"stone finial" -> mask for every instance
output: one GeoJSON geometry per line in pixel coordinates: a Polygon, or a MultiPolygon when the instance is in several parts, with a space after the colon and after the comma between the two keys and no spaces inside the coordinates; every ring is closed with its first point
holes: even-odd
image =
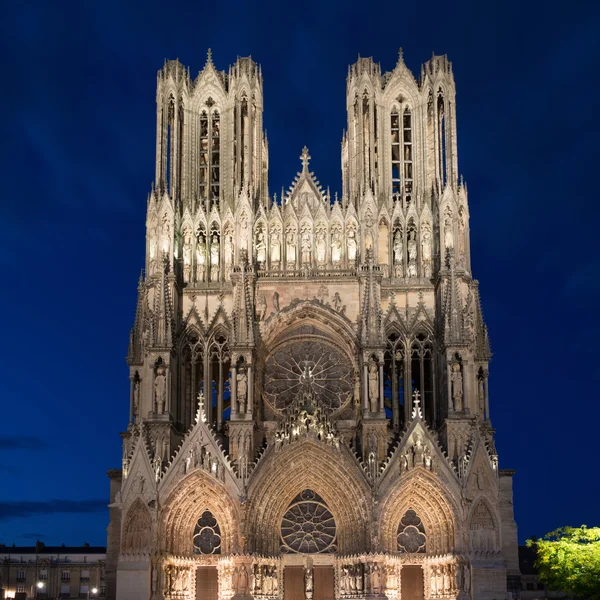
{"type": "Polygon", "coordinates": [[[309,151],[307,147],[308,146],[304,146],[300,158],[302,162],[303,171],[308,171],[308,167],[311,156],[309,155],[309,151]]]}
{"type": "Polygon", "coordinates": [[[417,417],[422,419],[423,415],[422,414],[420,403],[420,392],[416,388],[413,393],[413,406],[412,417],[413,419],[417,417]]]}

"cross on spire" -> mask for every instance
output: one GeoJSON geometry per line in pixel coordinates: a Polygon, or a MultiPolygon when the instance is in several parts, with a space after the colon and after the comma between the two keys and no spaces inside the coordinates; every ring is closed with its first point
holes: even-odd
{"type": "Polygon", "coordinates": [[[302,164],[303,170],[308,170],[309,160],[310,162],[311,156],[309,155],[309,151],[307,147],[307,146],[303,146],[302,153],[300,157],[302,164]]]}
{"type": "Polygon", "coordinates": [[[413,405],[412,418],[415,418],[417,415],[420,419],[421,418],[423,417],[420,404],[420,393],[418,389],[415,389],[413,393],[413,405]]]}

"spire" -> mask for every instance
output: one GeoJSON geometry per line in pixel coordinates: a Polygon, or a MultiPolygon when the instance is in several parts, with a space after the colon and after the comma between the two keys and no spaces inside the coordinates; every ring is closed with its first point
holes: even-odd
{"type": "Polygon", "coordinates": [[[307,147],[308,146],[304,146],[300,158],[302,162],[302,168],[303,172],[307,172],[308,174],[308,167],[311,156],[309,155],[309,151],[307,147]]]}
{"type": "Polygon", "coordinates": [[[141,270],[137,288],[138,294],[135,315],[134,324],[130,333],[130,337],[127,361],[130,364],[138,364],[142,362],[141,349],[142,325],[145,292],[144,285],[143,273],[141,270]]]}
{"type": "Polygon", "coordinates": [[[166,259],[157,286],[154,305],[154,346],[163,347],[171,346],[173,341],[173,314],[169,283],[168,275],[169,267],[168,259],[166,259]]]}
{"type": "Polygon", "coordinates": [[[447,266],[449,270],[450,277],[447,283],[445,304],[444,309],[444,342],[448,345],[464,342],[463,329],[463,309],[461,296],[457,281],[453,248],[447,248],[447,266]]]}

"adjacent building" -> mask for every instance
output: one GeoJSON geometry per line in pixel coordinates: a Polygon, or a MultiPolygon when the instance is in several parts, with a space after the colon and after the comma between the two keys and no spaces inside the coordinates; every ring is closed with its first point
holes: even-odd
{"type": "Polygon", "coordinates": [[[13,598],[17,599],[34,598],[43,598],[48,600],[78,598],[104,598],[106,594],[105,572],[106,556],[106,548],[86,545],[78,547],[54,546],[6,546],[0,543],[0,594],[0,598],[13,598]]]}
{"type": "Polygon", "coordinates": [[[371,58],[361,58],[348,69],[346,91],[347,128],[341,142],[342,191],[339,196],[320,184],[306,146],[300,153],[300,167],[289,188],[273,195],[268,190],[269,147],[263,128],[263,73],[251,58],[240,58],[226,71],[217,70],[210,56],[197,77],[177,61],[168,61],[158,73],[155,180],[146,202],[146,267],[138,283],[138,301],[128,354],[130,420],[123,434],[122,469],[112,470],[107,555],[107,597],[113,599],[219,599],[448,598],[497,600],[521,593],[511,470],[500,468],[491,418],[489,375],[490,347],[472,267],[467,186],[459,176],[454,74],[446,56],[432,56],[415,79],[400,55],[394,70],[385,74],[371,58]]]}

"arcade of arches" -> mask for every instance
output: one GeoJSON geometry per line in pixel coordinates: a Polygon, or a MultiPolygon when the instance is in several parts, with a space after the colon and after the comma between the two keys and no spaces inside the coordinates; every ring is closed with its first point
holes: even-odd
{"type": "Polygon", "coordinates": [[[268,193],[268,149],[262,126],[262,70],[249,58],[239,58],[227,73],[217,70],[210,56],[196,80],[178,61],[167,61],[158,74],[156,176],[147,205],[145,270],[138,284],[138,300],[129,348],[129,413],[120,468],[110,471],[111,491],[106,575],[108,600],[210,600],[457,599],[498,600],[519,587],[516,526],[512,506],[512,471],[500,469],[489,408],[488,366],[491,355],[478,286],[471,273],[468,189],[458,179],[454,74],[446,57],[434,56],[424,66],[418,83],[400,58],[393,72],[383,74],[373,59],[360,58],[350,69],[347,84],[348,127],[342,141],[342,194],[332,196],[316,179],[307,147],[302,150],[300,170],[288,191],[278,198],[268,193]]]}

